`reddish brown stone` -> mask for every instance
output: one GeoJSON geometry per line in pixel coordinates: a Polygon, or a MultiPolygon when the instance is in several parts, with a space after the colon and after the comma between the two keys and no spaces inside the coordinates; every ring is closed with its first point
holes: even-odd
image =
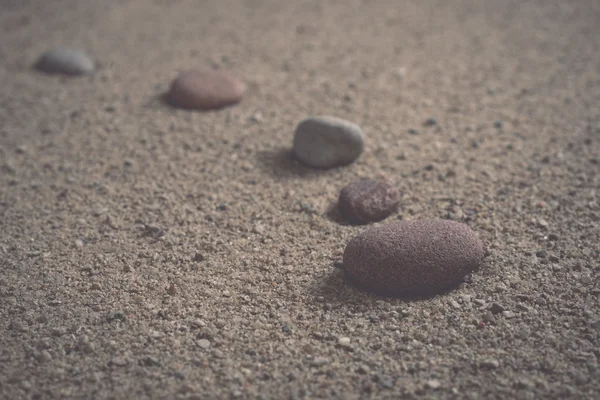
{"type": "Polygon", "coordinates": [[[344,269],[349,279],[366,289],[380,294],[393,295],[409,294],[414,295],[435,293],[460,283],[466,275],[478,267],[484,256],[484,247],[477,234],[464,224],[447,220],[422,219],[410,221],[401,221],[369,229],[351,240],[344,251],[343,260],[344,269]]]}
{"type": "Polygon", "coordinates": [[[173,105],[177,107],[189,109],[208,110],[217,109],[234,104],[240,101],[246,90],[246,85],[240,80],[227,71],[214,69],[204,69],[200,70],[189,70],[181,73],[172,83],[168,96],[169,102],[173,105]]]}
{"type": "Polygon", "coordinates": [[[340,194],[338,203],[341,214],[348,222],[355,224],[364,224],[379,221],[385,218],[397,210],[399,204],[400,198],[398,190],[386,181],[369,179],[363,179],[350,184],[343,188],[340,194]]]}

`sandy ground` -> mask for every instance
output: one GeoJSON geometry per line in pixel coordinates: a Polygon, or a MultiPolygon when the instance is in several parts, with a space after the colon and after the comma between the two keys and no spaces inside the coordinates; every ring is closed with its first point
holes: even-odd
{"type": "Polygon", "coordinates": [[[457,1],[109,0],[2,1],[0,10],[0,398],[5,399],[289,399],[428,398],[459,399],[600,399],[600,232],[599,182],[600,160],[600,7],[599,1],[457,1]],[[334,207],[340,187],[360,177],[386,177],[402,191],[401,210],[388,219],[450,218],[467,223],[486,241],[489,253],[482,267],[455,290],[429,299],[384,298],[361,292],[346,282],[338,262],[348,240],[366,228],[340,225],[334,207]],[[365,153],[352,166],[316,172],[297,164],[289,155],[294,126],[305,116],[331,114],[359,123],[368,137],[365,153]],[[240,106],[207,113],[174,110],[160,100],[177,71],[208,64],[226,67],[245,79],[250,89],[240,106]],[[59,44],[83,48],[101,64],[94,76],[72,79],[43,75],[30,68],[40,53],[59,44]],[[339,337],[350,337],[349,346],[339,346],[339,337]],[[437,126],[424,127],[428,118],[436,118],[437,126]]]}

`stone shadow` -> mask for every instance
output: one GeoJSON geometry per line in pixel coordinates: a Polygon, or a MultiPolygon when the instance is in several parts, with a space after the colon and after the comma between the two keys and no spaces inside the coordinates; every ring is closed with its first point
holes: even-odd
{"type": "Polygon", "coordinates": [[[373,292],[351,278],[341,268],[333,271],[326,277],[317,281],[310,291],[310,295],[315,298],[322,297],[326,303],[337,305],[353,303],[369,304],[381,299],[392,300],[398,300],[404,302],[416,302],[429,300],[439,296],[444,296],[457,289],[460,285],[453,286],[441,291],[437,291],[434,293],[427,293],[423,292],[419,293],[402,294],[381,292],[373,292]]]}
{"type": "Polygon", "coordinates": [[[310,179],[314,179],[323,174],[326,170],[312,168],[304,165],[297,159],[290,148],[276,148],[278,149],[271,150],[259,151],[256,155],[257,163],[262,171],[277,179],[281,178],[298,177],[310,179]]]}

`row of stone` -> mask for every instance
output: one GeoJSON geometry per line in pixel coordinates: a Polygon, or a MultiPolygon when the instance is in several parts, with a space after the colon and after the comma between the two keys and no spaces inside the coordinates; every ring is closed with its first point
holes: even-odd
{"type": "MultiPolygon", "coordinates": [[[[421,219],[412,221],[400,221],[374,227],[363,232],[349,242],[344,252],[343,265],[348,278],[365,289],[384,295],[419,295],[436,293],[460,283],[466,275],[476,269],[482,262],[484,255],[484,244],[467,225],[452,221],[433,219],[421,219]]],[[[294,137],[293,151],[298,159],[309,166],[320,168],[330,168],[351,163],[359,157],[364,147],[364,134],[357,125],[335,117],[312,117],[304,120],[297,126],[294,137]]],[[[398,190],[388,182],[380,180],[363,179],[343,187],[338,200],[338,208],[344,219],[353,224],[365,224],[383,220],[398,209],[400,198],[398,190]]]]}
{"type": "MultiPolygon", "coordinates": [[[[466,225],[451,221],[422,219],[413,221],[401,221],[372,228],[360,234],[349,242],[344,252],[343,263],[347,276],[361,287],[383,294],[420,294],[437,292],[461,282],[464,276],[479,266],[484,256],[484,246],[475,233],[466,225]]],[[[293,153],[299,161],[313,168],[331,168],[349,164],[355,161],[363,151],[365,136],[360,127],[346,120],[329,116],[308,117],[296,126],[293,142],[293,153]]],[[[219,109],[239,102],[246,91],[246,84],[226,70],[208,69],[183,71],[173,81],[167,96],[169,103],[176,107],[188,109],[207,110],[219,109]]],[[[386,181],[363,179],[342,188],[338,202],[339,211],[348,222],[355,224],[365,224],[383,220],[398,209],[400,198],[398,190],[386,181]]],[[[94,72],[94,62],[82,52],[71,49],[59,48],[41,55],[36,67],[44,72],[76,75],[94,72]]]]}
{"type": "MultiPolygon", "coordinates": [[[[227,71],[215,69],[206,68],[197,70],[190,70],[180,73],[172,82],[168,95],[168,100],[173,106],[187,109],[210,110],[222,108],[239,102],[246,91],[246,85],[239,79],[227,71]]],[[[60,74],[73,76],[90,74],[95,71],[95,62],[81,50],[70,48],[60,47],[47,51],[41,55],[35,65],[38,70],[51,74],[60,74]]]]}
{"type": "MultiPolygon", "coordinates": [[[[364,134],[357,125],[338,118],[325,116],[308,118],[298,125],[294,138],[294,153],[299,160],[312,167],[321,168],[329,168],[351,163],[362,153],[364,146],[364,134]]],[[[169,103],[175,107],[200,110],[213,110],[235,104],[241,100],[246,91],[246,84],[227,70],[204,68],[181,72],[172,82],[167,97],[169,103]]],[[[56,73],[72,75],[91,74],[95,69],[95,62],[80,50],[60,47],[49,51],[41,55],[36,65],[38,69],[47,73],[56,73]]]]}

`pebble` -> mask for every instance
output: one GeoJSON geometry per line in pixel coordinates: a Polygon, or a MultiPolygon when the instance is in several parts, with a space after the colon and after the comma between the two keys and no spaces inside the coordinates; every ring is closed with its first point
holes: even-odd
{"type": "Polygon", "coordinates": [[[460,309],[461,307],[460,305],[457,301],[453,300],[452,300],[449,302],[450,306],[451,306],[456,309],[460,309]]]}
{"type": "Polygon", "coordinates": [[[38,70],[48,73],[53,73],[69,75],[79,75],[92,73],[95,69],[94,61],[91,60],[85,53],[80,50],[71,48],[59,47],[42,54],[38,60],[35,66],[38,70]]]}
{"type": "Polygon", "coordinates": [[[484,315],[483,317],[483,321],[486,322],[491,322],[495,320],[493,313],[491,311],[487,311],[484,315]]]}
{"type": "Polygon", "coordinates": [[[341,337],[339,338],[338,339],[338,344],[341,346],[345,346],[345,347],[350,345],[351,341],[349,337],[341,337]]]}
{"type": "Polygon", "coordinates": [[[321,366],[325,365],[329,363],[329,359],[328,358],[319,356],[320,357],[316,357],[312,360],[311,365],[316,366],[321,366]]]}
{"type": "Polygon", "coordinates": [[[502,312],[506,310],[505,309],[500,303],[495,302],[491,305],[490,310],[492,314],[497,314],[502,312]]]}
{"type": "Polygon", "coordinates": [[[348,277],[362,287],[373,292],[392,295],[403,294],[432,294],[460,283],[467,274],[479,266],[485,254],[483,244],[476,234],[467,225],[452,221],[436,219],[419,219],[410,221],[401,221],[368,229],[357,236],[348,243],[344,252],[343,259],[345,270],[348,277]]]}
{"type": "Polygon", "coordinates": [[[555,241],[559,239],[558,235],[553,233],[552,233],[550,234],[549,234],[547,238],[548,238],[549,241],[555,241]]]}
{"type": "Polygon", "coordinates": [[[480,362],[479,366],[483,368],[487,368],[492,369],[498,368],[500,365],[499,361],[495,359],[491,358],[493,359],[487,359],[480,362]]]}
{"type": "Polygon", "coordinates": [[[536,256],[539,258],[545,258],[548,254],[546,250],[540,250],[536,252],[536,256]]]}
{"type": "Polygon", "coordinates": [[[429,127],[437,125],[437,121],[436,118],[432,117],[431,117],[424,122],[424,126],[428,126],[429,127]]]}
{"type": "Polygon", "coordinates": [[[299,160],[309,166],[316,168],[331,168],[352,163],[359,157],[364,148],[364,134],[359,126],[343,119],[329,116],[320,116],[306,118],[298,124],[295,131],[293,143],[293,152],[299,160]]]}
{"type": "Polygon", "coordinates": [[[40,362],[48,362],[52,360],[52,356],[51,355],[48,351],[44,350],[39,354],[39,356],[38,358],[40,362]]]}
{"type": "Polygon", "coordinates": [[[429,380],[426,382],[426,386],[434,390],[440,388],[441,384],[439,380],[435,379],[431,379],[433,380],[429,380]]]}
{"type": "Polygon", "coordinates": [[[172,82],[168,97],[169,102],[174,106],[185,109],[208,110],[219,109],[237,103],[241,100],[247,89],[245,83],[228,71],[216,69],[199,69],[195,70],[188,70],[181,73],[172,82]]]}
{"type": "Polygon", "coordinates": [[[201,348],[206,349],[209,347],[210,347],[210,341],[206,339],[200,339],[197,343],[201,348]]]}
{"type": "Polygon", "coordinates": [[[400,200],[400,194],[396,188],[386,181],[369,179],[363,179],[345,186],[342,190],[339,197],[338,203],[340,211],[346,220],[351,223],[358,224],[365,224],[382,220],[397,210],[400,200]]]}
{"type": "Polygon", "coordinates": [[[109,365],[121,367],[127,366],[129,364],[129,360],[127,358],[118,356],[114,356],[116,357],[111,358],[109,362],[109,365]]]}

